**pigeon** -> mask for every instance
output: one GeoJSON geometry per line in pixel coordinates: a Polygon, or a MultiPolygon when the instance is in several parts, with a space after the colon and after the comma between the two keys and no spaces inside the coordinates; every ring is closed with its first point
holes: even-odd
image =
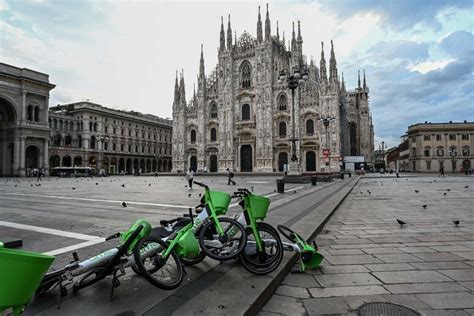
{"type": "Polygon", "coordinates": [[[407,223],[401,220],[397,219],[398,224],[400,224],[402,226],[407,223]]]}
{"type": "Polygon", "coordinates": [[[150,187],[151,185],[151,183],[147,185],[150,187]]]}
{"type": "Polygon", "coordinates": [[[203,194],[199,193],[199,197],[203,196],[201,195],[203,194]]]}
{"type": "Polygon", "coordinates": [[[451,189],[447,189],[445,190],[449,192],[450,190],[451,189]]]}
{"type": "Polygon", "coordinates": [[[368,191],[369,195],[371,194],[371,191],[368,191]]]}
{"type": "Polygon", "coordinates": [[[95,183],[95,185],[100,185],[97,183],[95,183]]]}
{"type": "Polygon", "coordinates": [[[189,186],[185,185],[184,188],[185,186],[185,188],[189,186]]]}
{"type": "Polygon", "coordinates": [[[16,187],[17,187],[17,185],[13,186],[16,187]]]}
{"type": "Polygon", "coordinates": [[[189,192],[188,197],[191,197],[192,194],[190,193],[189,192]]]}
{"type": "Polygon", "coordinates": [[[452,222],[456,225],[454,226],[458,226],[460,222],[459,220],[455,220],[452,222]]]}
{"type": "Polygon", "coordinates": [[[467,185],[464,187],[465,189],[469,188],[469,185],[467,185]]]}
{"type": "Polygon", "coordinates": [[[447,194],[446,192],[443,193],[445,197],[447,194]]]}
{"type": "Polygon", "coordinates": [[[72,190],[75,190],[77,188],[73,187],[72,186],[72,190]]]}
{"type": "Polygon", "coordinates": [[[126,202],[122,202],[122,206],[124,207],[128,207],[127,206],[126,202]]]}
{"type": "Polygon", "coordinates": [[[360,194],[363,194],[363,192],[360,192],[360,194]]]}
{"type": "Polygon", "coordinates": [[[426,209],[427,207],[426,203],[425,205],[422,205],[423,209],[426,209]]]}
{"type": "Polygon", "coordinates": [[[434,181],[433,179],[433,182],[437,182],[436,178],[434,181]]]}
{"type": "Polygon", "coordinates": [[[33,187],[33,184],[31,184],[31,187],[33,187]]]}
{"type": "Polygon", "coordinates": [[[415,193],[419,193],[419,190],[414,190],[415,193]]]}
{"type": "Polygon", "coordinates": [[[125,184],[120,185],[123,187],[125,187],[125,184]]]}

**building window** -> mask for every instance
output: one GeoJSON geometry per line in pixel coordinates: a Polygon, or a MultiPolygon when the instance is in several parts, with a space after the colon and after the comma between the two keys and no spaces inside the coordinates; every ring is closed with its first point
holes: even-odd
{"type": "MultiPolygon", "coordinates": [[[[93,129],[93,123],[91,122],[89,122],[89,131],[92,131],[93,129]]],[[[62,129],[62,125],[61,123],[61,127],[62,129]]]]}
{"type": "Polygon", "coordinates": [[[145,146],[142,146],[142,153],[145,153],[145,146]]]}
{"type": "Polygon", "coordinates": [[[430,153],[430,147],[426,147],[424,150],[424,155],[425,157],[429,157],[431,156],[430,153]]]}
{"type": "Polygon", "coordinates": [[[426,161],[426,168],[427,170],[431,170],[431,161],[426,161]]]}
{"type": "Polygon", "coordinates": [[[96,140],[95,136],[92,136],[90,139],[90,149],[96,149],[96,140]]]}
{"type": "Polygon", "coordinates": [[[78,146],[76,147],[81,148],[82,146],[82,139],[81,135],[78,135],[78,140],[77,138],[78,146]]]}
{"type": "Polygon", "coordinates": [[[38,106],[37,105],[34,109],[34,120],[35,122],[39,122],[40,110],[38,106]]]}
{"type": "Polygon", "coordinates": [[[450,149],[449,153],[450,157],[456,157],[458,153],[457,152],[457,147],[453,146],[451,146],[450,149]]]}
{"type": "Polygon", "coordinates": [[[97,127],[98,127],[97,123],[94,123],[94,131],[96,132],[97,131],[97,127]]]}
{"type": "Polygon", "coordinates": [[[135,152],[138,153],[139,152],[138,147],[138,145],[136,145],[135,148],[135,152]]]}
{"type": "Polygon", "coordinates": [[[130,138],[132,133],[130,129],[128,132],[128,135],[130,138]]]}
{"type": "Polygon", "coordinates": [[[241,111],[242,116],[242,120],[250,120],[250,105],[248,104],[244,104],[242,107],[242,111],[241,111]]]}
{"type": "Polygon", "coordinates": [[[216,130],[215,128],[211,128],[210,133],[210,138],[211,142],[214,141],[218,140],[217,139],[216,130]]]}
{"type": "Polygon", "coordinates": [[[456,140],[456,134],[449,134],[449,140],[456,140]]]}
{"type": "Polygon", "coordinates": [[[124,136],[124,129],[121,129],[121,135],[124,136]]]}
{"type": "Polygon", "coordinates": [[[108,150],[108,143],[106,142],[104,142],[104,150],[108,150]]]}
{"type": "Polygon", "coordinates": [[[29,121],[33,121],[33,106],[31,105],[29,105],[27,109],[27,120],[29,121]]]}
{"type": "Polygon", "coordinates": [[[469,156],[470,156],[470,148],[467,146],[466,146],[462,148],[462,154],[464,157],[469,156]]]}
{"type": "Polygon", "coordinates": [[[279,136],[282,137],[286,137],[287,133],[286,128],[286,123],[284,122],[280,122],[279,125],[279,136]]]}
{"type": "Polygon", "coordinates": [[[196,141],[196,132],[193,128],[193,130],[191,130],[190,135],[190,141],[191,143],[195,143],[196,141]]]}
{"type": "Polygon", "coordinates": [[[278,109],[281,111],[286,111],[287,109],[287,99],[286,94],[283,93],[279,95],[278,102],[278,109]]]}
{"type": "Polygon", "coordinates": [[[469,134],[462,134],[462,139],[463,141],[468,140],[469,140],[469,134]]]}
{"type": "Polygon", "coordinates": [[[129,152],[133,151],[131,149],[131,145],[128,145],[128,152],[129,152]]]}
{"type": "Polygon", "coordinates": [[[413,148],[412,151],[412,157],[416,157],[416,148],[413,148]]]}
{"type": "Polygon", "coordinates": [[[124,150],[124,144],[121,144],[120,147],[120,151],[123,152],[124,150]]]}
{"type": "Polygon", "coordinates": [[[423,138],[424,141],[430,141],[431,139],[431,135],[424,135],[423,138]]]}
{"type": "Polygon", "coordinates": [[[436,136],[436,141],[441,141],[441,136],[442,135],[438,134],[436,136]]]}
{"type": "Polygon", "coordinates": [[[242,65],[241,70],[241,84],[242,88],[250,88],[251,86],[251,70],[250,65],[248,62],[244,62],[242,65]]]}
{"type": "Polygon", "coordinates": [[[218,117],[217,106],[217,105],[214,101],[212,104],[211,102],[210,109],[210,117],[212,118],[216,118],[218,117]]]}
{"type": "Polygon", "coordinates": [[[312,119],[308,119],[306,122],[306,134],[309,135],[313,135],[314,133],[314,121],[312,119]]]}
{"type": "Polygon", "coordinates": [[[416,143],[416,137],[412,137],[412,143],[416,143]]]}
{"type": "Polygon", "coordinates": [[[444,148],[442,147],[438,147],[437,150],[437,156],[439,157],[443,157],[444,155],[444,148]]]}
{"type": "Polygon", "coordinates": [[[114,136],[116,133],[116,128],[114,126],[113,131],[114,136]]]}

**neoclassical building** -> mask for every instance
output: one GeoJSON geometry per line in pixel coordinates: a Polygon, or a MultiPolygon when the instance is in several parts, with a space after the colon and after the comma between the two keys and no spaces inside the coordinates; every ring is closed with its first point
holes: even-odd
{"type": "Polygon", "coordinates": [[[102,170],[109,174],[123,173],[132,174],[150,172],[171,172],[171,139],[172,125],[171,121],[153,115],[130,111],[120,111],[89,102],[78,102],[69,104],[61,105],[50,108],[49,119],[49,138],[50,142],[49,159],[49,164],[51,168],[55,167],[88,166],[95,168],[98,172],[102,170]]]}
{"type": "Polygon", "coordinates": [[[473,152],[474,144],[474,122],[465,122],[428,123],[428,122],[415,124],[408,127],[407,135],[409,143],[409,171],[438,172],[442,166],[446,173],[456,173],[463,172],[472,168],[474,164],[474,156],[473,152]]]}
{"type": "Polygon", "coordinates": [[[15,67],[4,63],[0,63],[0,176],[25,176],[28,168],[48,168],[48,146],[49,136],[48,115],[49,93],[56,85],[49,83],[49,76],[33,70],[15,67]]]}
{"type": "Polygon", "coordinates": [[[287,47],[284,33],[281,39],[277,22],[276,34],[272,34],[269,14],[267,6],[266,19],[262,21],[259,8],[257,23],[257,34],[256,38],[245,31],[239,38],[232,32],[230,18],[225,32],[223,19],[221,25],[218,52],[218,63],[208,76],[205,72],[204,55],[202,46],[196,91],[190,100],[186,100],[183,74],[176,76],[173,107],[173,171],[182,171],[191,167],[195,170],[223,171],[227,168],[242,172],[264,172],[281,171],[292,155],[292,134],[294,121],[296,154],[302,172],[340,170],[344,155],[364,156],[367,164],[373,163],[373,128],[369,105],[369,89],[366,83],[365,74],[361,85],[360,74],[357,89],[350,91],[346,90],[344,79],[339,77],[333,43],[331,43],[328,68],[322,46],[319,68],[312,59],[308,65],[303,50],[303,41],[299,20],[296,32],[294,24],[291,39],[287,47]],[[292,95],[287,83],[278,81],[281,70],[291,71],[295,67],[307,69],[309,78],[295,90],[294,120],[292,116],[292,95]],[[327,128],[322,123],[322,117],[333,117],[327,128]]]}

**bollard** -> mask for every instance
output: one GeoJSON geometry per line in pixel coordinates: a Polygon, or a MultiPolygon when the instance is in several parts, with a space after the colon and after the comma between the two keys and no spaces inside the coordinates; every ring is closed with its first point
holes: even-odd
{"type": "Polygon", "coordinates": [[[340,179],[342,179],[343,181],[344,177],[344,173],[341,173],[340,175],[340,179]]]}
{"type": "Polygon", "coordinates": [[[285,182],[284,179],[278,179],[276,180],[277,186],[277,192],[280,193],[284,193],[284,186],[285,182]]]}
{"type": "Polygon", "coordinates": [[[316,186],[317,184],[317,176],[311,176],[311,184],[312,186],[316,186]]]}

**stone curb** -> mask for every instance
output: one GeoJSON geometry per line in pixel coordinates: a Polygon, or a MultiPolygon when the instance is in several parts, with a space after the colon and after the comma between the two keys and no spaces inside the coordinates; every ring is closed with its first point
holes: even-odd
{"type": "MultiPolygon", "coordinates": [[[[274,293],[282,281],[291,270],[292,268],[298,260],[298,254],[294,253],[287,261],[282,262],[282,268],[278,272],[273,278],[272,280],[255,300],[247,309],[242,315],[256,315],[262,308],[265,304],[271,297],[274,293]]],[[[354,182],[348,190],[344,194],[337,203],[320,223],[307,239],[308,242],[313,241],[317,235],[321,232],[324,226],[329,220],[334,213],[357,184],[361,177],[356,177],[354,182]]],[[[297,224],[296,222],[292,227],[297,224]]]]}

